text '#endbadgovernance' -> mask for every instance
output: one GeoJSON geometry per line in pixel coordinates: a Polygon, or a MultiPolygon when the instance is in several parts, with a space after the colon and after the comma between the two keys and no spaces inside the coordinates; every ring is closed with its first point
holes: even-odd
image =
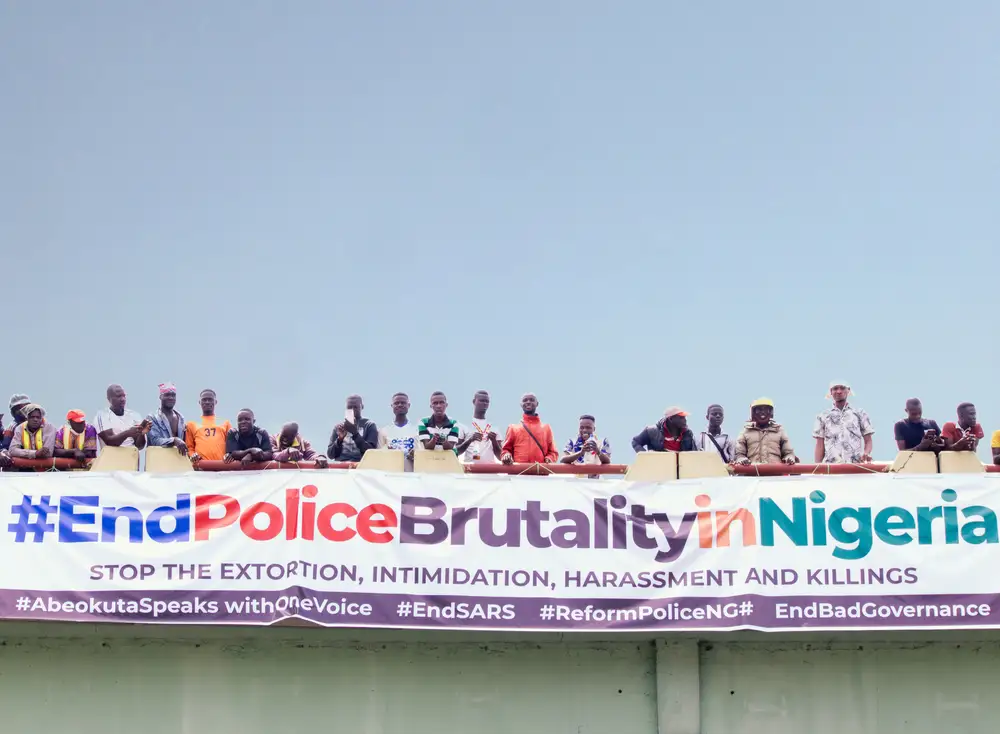
{"type": "Polygon", "coordinates": [[[832,548],[832,556],[844,560],[864,559],[875,545],[997,544],[998,528],[995,511],[984,505],[961,505],[955,489],[942,490],[939,505],[910,507],[827,506],[825,493],[816,490],[805,497],[760,497],[750,508],[714,509],[710,495],[697,495],[692,510],[671,514],[631,502],[623,493],[594,500],[586,511],[530,500],[517,507],[453,507],[437,497],[404,496],[390,504],[373,503],[360,507],[341,501],[323,502],[315,485],[285,489],[282,503],[254,502],[243,506],[236,497],[220,494],[176,494],[175,501],[144,513],[135,506],[102,506],[99,495],[24,497],[11,507],[13,521],[7,527],[16,542],[41,542],[50,537],[62,543],[158,542],[169,543],[206,541],[221,534],[238,532],[251,541],[319,541],[461,546],[479,544],[494,548],[520,547],[568,549],[647,550],[661,563],[672,563],[684,554],[730,547],[789,545],[832,548]]]}

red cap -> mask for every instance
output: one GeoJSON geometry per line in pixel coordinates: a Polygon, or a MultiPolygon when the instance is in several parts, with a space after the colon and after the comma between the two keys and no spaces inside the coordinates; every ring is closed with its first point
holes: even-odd
{"type": "Polygon", "coordinates": [[[85,413],[79,410],[70,410],[66,415],[66,419],[71,422],[85,422],[86,418],[85,413]]]}

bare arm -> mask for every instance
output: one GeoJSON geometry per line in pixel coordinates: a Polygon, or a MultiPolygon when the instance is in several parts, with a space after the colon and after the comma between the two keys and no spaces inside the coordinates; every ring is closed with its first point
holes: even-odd
{"type": "Polygon", "coordinates": [[[822,463],[825,455],[825,440],[822,438],[816,438],[816,443],[814,453],[814,460],[816,464],[822,463]]]}

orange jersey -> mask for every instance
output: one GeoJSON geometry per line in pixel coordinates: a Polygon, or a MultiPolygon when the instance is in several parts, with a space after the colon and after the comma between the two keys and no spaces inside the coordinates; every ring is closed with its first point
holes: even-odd
{"type": "Polygon", "coordinates": [[[230,421],[226,420],[220,423],[215,416],[202,416],[200,424],[192,421],[187,422],[185,440],[189,453],[196,453],[202,458],[208,460],[222,460],[226,452],[226,436],[231,427],[230,421]]]}

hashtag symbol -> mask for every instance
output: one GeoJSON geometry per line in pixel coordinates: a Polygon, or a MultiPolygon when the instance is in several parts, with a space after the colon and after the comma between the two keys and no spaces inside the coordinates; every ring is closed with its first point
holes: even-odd
{"type": "Polygon", "coordinates": [[[44,535],[49,532],[54,532],[54,524],[46,521],[50,513],[55,514],[57,510],[56,506],[50,503],[50,496],[41,496],[39,504],[32,503],[32,496],[24,495],[20,504],[11,505],[11,511],[16,520],[8,525],[8,530],[15,535],[15,542],[21,543],[25,541],[27,534],[33,534],[33,542],[42,542],[44,535]]]}
{"type": "Polygon", "coordinates": [[[21,597],[16,600],[16,609],[19,611],[26,611],[30,608],[32,600],[30,597],[21,597]]]}
{"type": "Polygon", "coordinates": [[[546,604],[540,608],[539,615],[541,620],[546,621],[553,619],[555,615],[555,610],[554,606],[550,604],[546,604]]]}
{"type": "Polygon", "coordinates": [[[739,609],[739,616],[750,616],[753,612],[753,602],[749,600],[741,602],[739,609]]]}
{"type": "Polygon", "coordinates": [[[398,604],[397,609],[397,615],[401,617],[407,617],[411,615],[412,609],[412,603],[408,601],[403,601],[398,604]]]}

